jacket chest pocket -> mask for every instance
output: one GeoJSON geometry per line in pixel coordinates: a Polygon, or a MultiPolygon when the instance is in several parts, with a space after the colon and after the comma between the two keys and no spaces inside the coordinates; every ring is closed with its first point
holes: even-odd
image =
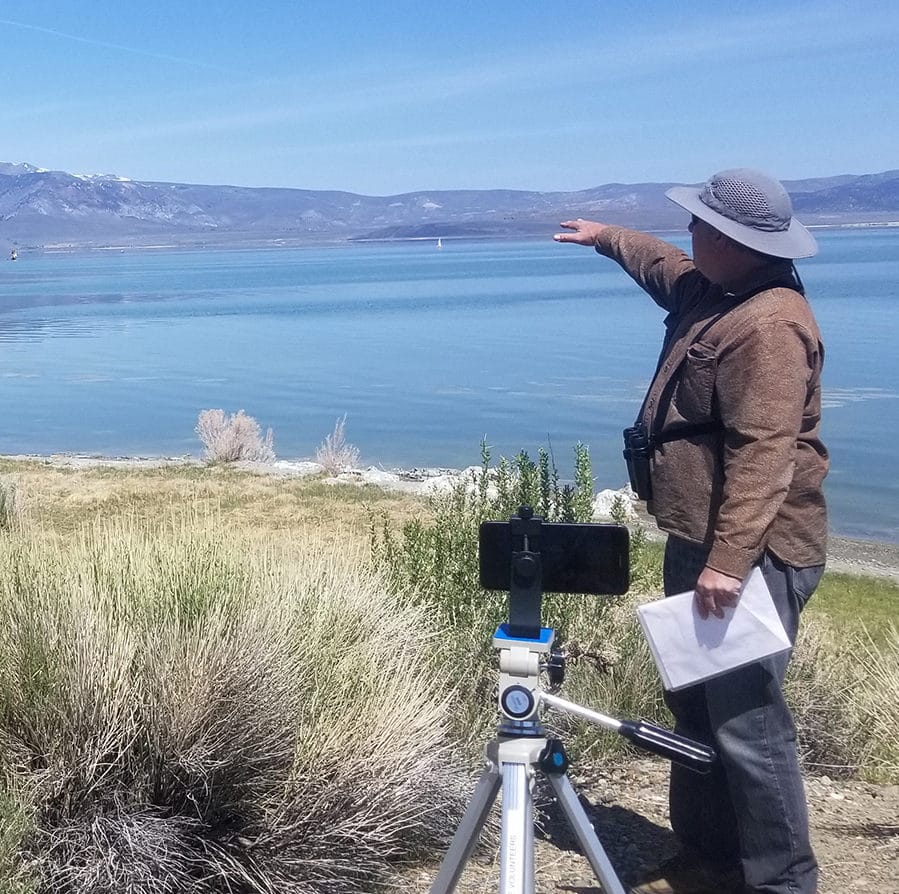
{"type": "Polygon", "coordinates": [[[712,414],[717,368],[717,356],[713,348],[697,342],[688,349],[674,393],[673,402],[676,410],[687,421],[701,421],[708,420],[712,414]]]}

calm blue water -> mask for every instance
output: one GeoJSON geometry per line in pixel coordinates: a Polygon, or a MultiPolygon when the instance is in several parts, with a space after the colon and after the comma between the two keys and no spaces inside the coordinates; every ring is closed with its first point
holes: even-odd
{"type": "MultiPolygon", "coordinates": [[[[308,458],[345,412],[348,438],[362,451],[363,462],[391,467],[468,465],[479,462],[479,444],[485,434],[497,457],[552,444],[562,474],[570,472],[572,448],[579,439],[590,445],[598,488],[624,484],[619,432],[635,415],[657,355],[663,314],[610,262],[577,247],[546,242],[496,243],[414,243],[272,251],[110,252],[21,258],[0,267],[0,453],[86,452],[113,455],[199,455],[201,447],[192,430],[204,408],[243,409],[274,430],[276,451],[281,458],[308,458]]],[[[899,231],[823,232],[820,255],[800,266],[827,344],[825,437],[834,459],[828,483],[832,528],[841,534],[899,542],[899,485],[896,474],[899,427],[899,231]]]]}

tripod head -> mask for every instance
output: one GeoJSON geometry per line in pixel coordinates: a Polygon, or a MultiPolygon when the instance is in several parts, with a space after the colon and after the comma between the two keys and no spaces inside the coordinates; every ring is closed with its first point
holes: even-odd
{"type": "MultiPolygon", "coordinates": [[[[620,721],[544,692],[540,684],[541,663],[553,654],[554,630],[540,626],[543,586],[555,592],[619,595],[627,591],[629,584],[629,533],[627,527],[614,525],[546,523],[525,505],[507,522],[486,522],[481,525],[479,540],[480,584],[486,589],[508,589],[509,598],[509,620],[494,633],[493,645],[500,653],[499,705],[501,736],[541,737],[545,734],[539,720],[539,708],[543,702],[619,733],[635,745],[699,772],[708,772],[716,755],[710,748],[644,721],[620,721]]],[[[559,659],[555,659],[556,674],[560,677],[559,659]]]]}

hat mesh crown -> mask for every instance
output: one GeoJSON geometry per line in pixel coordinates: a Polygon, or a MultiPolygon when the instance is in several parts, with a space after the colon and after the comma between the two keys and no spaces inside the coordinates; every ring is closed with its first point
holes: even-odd
{"type": "Polygon", "coordinates": [[[700,195],[701,202],[731,220],[756,229],[771,231],[781,231],[789,228],[792,216],[792,207],[787,193],[780,184],[753,172],[753,176],[739,176],[743,171],[731,171],[718,173],[706,183],[700,195]]]}
{"type": "Polygon", "coordinates": [[[708,185],[720,202],[721,202],[735,211],[756,218],[765,219],[776,215],[771,207],[765,194],[752,184],[739,180],[727,177],[717,179],[708,185]]]}

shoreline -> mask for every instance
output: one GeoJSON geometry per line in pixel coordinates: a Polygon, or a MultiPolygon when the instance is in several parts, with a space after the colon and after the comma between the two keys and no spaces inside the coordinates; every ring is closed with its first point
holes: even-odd
{"type": "MultiPolygon", "coordinates": [[[[195,234],[196,239],[186,238],[172,242],[108,241],[28,243],[20,244],[8,237],[4,241],[6,250],[16,247],[21,258],[28,255],[57,255],[119,252],[123,253],[173,251],[247,251],[350,246],[361,244],[399,244],[421,242],[435,242],[439,236],[444,242],[461,241],[487,242],[492,241],[520,241],[541,240],[545,237],[539,232],[479,233],[443,235],[436,232],[432,235],[396,236],[350,236],[330,234],[326,236],[287,238],[273,235],[246,240],[222,238],[220,242],[209,238],[210,234],[195,234]]],[[[820,223],[806,224],[807,228],[816,231],[860,231],[899,228],[899,220],[869,221],[862,220],[842,223],[820,223]]],[[[683,235],[681,229],[646,227],[644,231],[663,237],[673,234],[683,235]]],[[[547,225],[547,235],[554,228],[547,225]]]]}
{"type": "MultiPolygon", "coordinates": [[[[899,543],[846,537],[830,531],[828,539],[828,571],[890,578],[899,584],[899,543]]],[[[444,468],[387,469],[371,466],[365,469],[353,469],[325,479],[328,483],[339,484],[371,485],[411,495],[426,496],[447,489],[469,470],[444,468]]],[[[0,460],[15,463],[40,463],[56,468],[85,469],[108,467],[129,470],[188,467],[204,467],[208,464],[198,456],[188,455],[171,457],[151,456],[106,456],[90,454],[60,453],[51,455],[29,454],[0,454],[0,460]]],[[[289,477],[309,477],[322,474],[325,470],[321,465],[311,460],[276,460],[270,463],[238,462],[231,464],[236,469],[258,475],[289,477]]],[[[659,540],[665,535],[656,528],[653,519],[635,506],[634,516],[659,540]]],[[[617,493],[612,491],[601,491],[594,500],[602,500],[603,495],[617,493]]]]}

